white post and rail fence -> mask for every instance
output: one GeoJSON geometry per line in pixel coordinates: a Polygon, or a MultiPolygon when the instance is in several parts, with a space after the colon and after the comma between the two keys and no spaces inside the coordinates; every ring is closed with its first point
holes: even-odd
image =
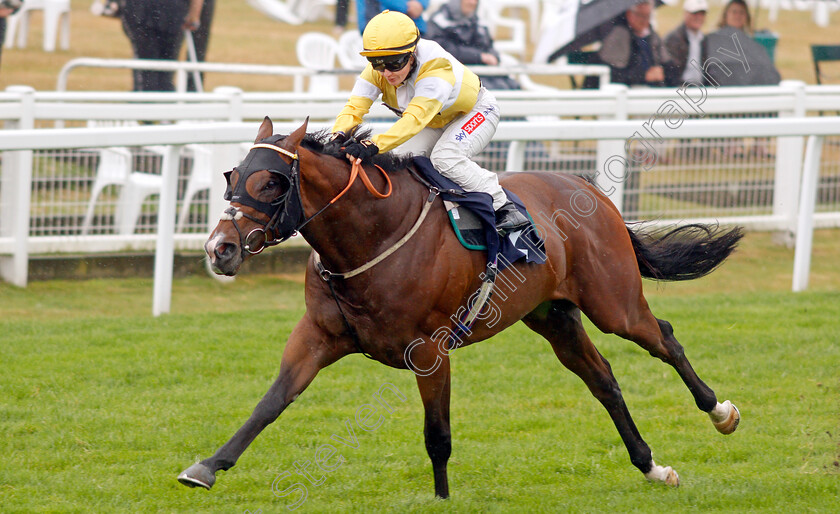
{"type": "MultiPolygon", "coordinates": [[[[253,140],[259,123],[252,121],[267,113],[276,113],[275,132],[290,133],[308,112],[317,113],[308,130],[328,129],[340,99],[261,93],[245,93],[235,90],[198,94],[148,94],[130,101],[117,93],[38,93],[26,88],[10,89],[0,95],[0,119],[6,120],[6,130],[0,131],[3,168],[0,186],[0,272],[2,279],[23,287],[27,283],[29,254],[56,252],[91,252],[130,248],[155,248],[155,282],[152,311],[155,316],[170,311],[173,254],[176,248],[200,249],[207,233],[175,233],[175,217],[177,198],[177,156],[184,145],[202,144],[212,148],[215,170],[210,188],[208,228],[216,224],[214,215],[222,211],[224,182],[221,172],[234,166],[241,156],[241,143],[253,140]],[[33,156],[43,151],[163,145],[170,157],[160,172],[162,185],[157,206],[157,228],[154,234],[99,234],[31,235],[33,156]],[[187,120],[191,122],[162,125],[85,128],[33,128],[39,124],[86,119],[187,120]]],[[[660,109],[675,96],[630,90],[614,86],[599,91],[536,95],[519,92],[499,96],[503,112],[523,118],[501,122],[494,141],[507,143],[505,166],[511,170],[527,169],[529,142],[563,143],[596,142],[595,169],[579,170],[593,175],[602,190],[611,191],[610,199],[622,209],[627,165],[637,157],[628,141],[638,139],[646,124],[654,119],[661,141],[721,139],[777,138],[774,175],[771,186],[774,200],[768,212],[709,217],[686,217],[664,211],[657,223],[714,222],[795,233],[796,243],[793,289],[799,292],[807,287],[813,226],[840,226],[840,207],[815,212],[824,139],[840,135],[840,116],[803,116],[807,111],[840,109],[840,88],[824,90],[789,84],[778,88],[744,88],[740,97],[728,91],[706,101],[707,112],[737,108],[775,113],[773,118],[671,118],[669,127],[660,109]],[[560,115],[593,117],[587,120],[561,119],[560,115]]],[[[390,126],[390,122],[374,122],[370,125],[376,132],[390,126]]]]}

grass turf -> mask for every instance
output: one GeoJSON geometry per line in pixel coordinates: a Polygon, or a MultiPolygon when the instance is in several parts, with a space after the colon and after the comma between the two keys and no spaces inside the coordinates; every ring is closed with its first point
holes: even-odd
{"type": "MultiPolygon", "coordinates": [[[[797,295],[774,286],[773,274],[789,268],[788,251],[766,245],[766,235],[750,234],[742,249],[718,272],[699,282],[648,288],[653,313],[670,321],[698,373],[719,395],[738,404],[743,416],[741,427],[731,436],[718,435],[674,372],[632,343],[587,329],[612,366],[631,412],[658,464],[675,466],[683,481],[679,490],[651,484],[633,467],[608,415],[579,380],[559,364],[545,341],[519,324],[489,341],[456,351],[453,356],[451,498],[447,503],[433,499],[431,468],[423,445],[421,405],[412,376],[353,355],[322,371],[307,391],[259,437],[230,472],[220,472],[213,491],[183,489],[174,479],[183,468],[210,454],[237,430],[276,375],[285,338],[303,311],[299,277],[241,276],[231,288],[201,277],[176,281],[174,314],[155,319],[148,315],[149,280],[33,283],[26,291],[0,285],[2,375],[0,379],[0,452],[6,456],[0,471],[0,503],[5,511],[51,511],[282,512],[297,496],[275,496],[272,482],[278,492],[300,481],[309,493],[300,511],[669,511],[835,511],[840,477],[840,385],[836,321],[840,315],[840,294],[835,286],[797,295]],[[386,382],[395,385],[408,400],[392,399],[393,412],[382,411],[382,424],[372,432],[359,429],[354,415],[386,382]],[[314,462],[317,448],[329,442],[338,448],[344,462],[315,486],[295,473],[295,463],[314,462]],[[348,438],[347,423],[355,429],[356,448],[338,444],[331,435],[348,438]]],[[[822,231],[816,241],[819,252],[836,247],[836,231],[822,231]]]]}

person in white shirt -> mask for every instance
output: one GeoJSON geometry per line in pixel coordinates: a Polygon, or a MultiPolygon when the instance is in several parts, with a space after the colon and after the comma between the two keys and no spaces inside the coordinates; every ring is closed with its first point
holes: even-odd
{"type": "Polygon", "coordinates": [[[702,84],[703,80],[701,69],[706,56],[706,52],[702,28],[705,22],[708,8],[707,0],[685,0],[683,5],[684,13],[684,22],[666,36],[664,43],[667,51],[673,60],[673,64],[676,68],[675,78],[677,82],[670,85],[679,87],[686,82],[697,84],[702,84]],[[692,61],[697,64],[691,65],[692,61]]]}

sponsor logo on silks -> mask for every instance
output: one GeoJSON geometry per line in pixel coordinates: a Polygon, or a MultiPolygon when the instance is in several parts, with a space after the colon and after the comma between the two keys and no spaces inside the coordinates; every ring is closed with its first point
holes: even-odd
{"type": "Polygon", "coordinates": [[[464,131],[460,131],[455,137],[456,140],[460,142],[466,139],[467,135],[464,131]]]}
{"type": "Polygon", "coordinates": [[[474,115],[469,121],[462,126],[462,130],[470,134],[480,126],[486,119],[484,115],[479,112],[474,115]]]}

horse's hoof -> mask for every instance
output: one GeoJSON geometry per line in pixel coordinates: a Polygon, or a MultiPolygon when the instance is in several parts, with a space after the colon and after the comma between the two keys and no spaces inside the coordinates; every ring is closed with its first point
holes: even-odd
{"type": "Polygon", "coordinates": [[[740,419],[740,413],[736,406],[732,404],[728,399],[722,404],[718,404],[709,414],[714,426],[721,433],[727,435],[733,433],[739,425],[740,419]]]}
{"type": "Polygon", "coordinates": [[[678,487],[680,484],[680,480],[676,471],[670,466],[662,467],[654,464],[649,472],[645,473],[645,477],[650,481],[655,482],[660,482],[673,487],[678,487]]]}
{"type": "Polygon", "coordinates": [[[665,469],[669,470],[664,484],[675,487],[679,487],[680,483],[680,479],[679,478],[678,473],[669,466],[665,469]]]}
{"type": "Polygon", "coordinates": [[[177,478],[180,483],[189,487],[202,487],[208,490],[214,485],[216,479],[214,473],[206,466],[201,463],[196,463],[191,466],[180,474],[177,478]]]}

